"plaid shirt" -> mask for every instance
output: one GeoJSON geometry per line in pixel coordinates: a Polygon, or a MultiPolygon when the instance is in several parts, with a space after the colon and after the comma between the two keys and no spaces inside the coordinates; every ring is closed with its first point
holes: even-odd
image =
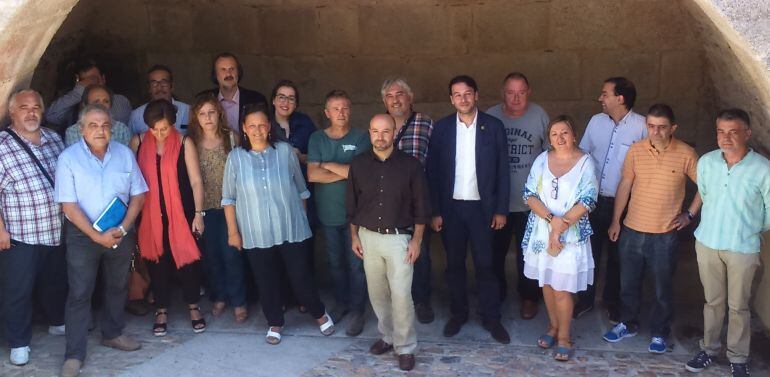
{"type": "MultiPolygon", "coordinates": [[[[34,245],[58,246],[61,241],[62,217],[59,204],[54,201],[54,189],[25,150],[6,132],[0,132],[0,211],[6,228],[13,240],[34,245]]],[[[57,133],[42,127],[41,146],[34,145],[22,138],[44,166],[51,177],[55,176],[57,158],[64,148],[63,142],[57,133]]]]}
{"type": "Polygon", "coordinates": [[[417,158],[424,167],[427,159],[430,138],[433,128],[433,121],[425,114],[416,112],[412,112],[412,114],[396,136],[396,142],[398,149],[417,158]]]}

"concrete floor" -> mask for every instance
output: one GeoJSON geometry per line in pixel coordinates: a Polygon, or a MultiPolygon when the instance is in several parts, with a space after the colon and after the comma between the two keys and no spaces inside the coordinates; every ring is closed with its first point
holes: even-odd
{"type": "MultiPolygon", "coordinates": [[[[376,376],[383,375],[436,376],[561,376],[565,374],[593,376],[633,376],[688,375],[683,365],[697,350],[697,342],[702,330],[702,289],[698,280],[692,244],[684,241],[674,290],[677,310],[669,352],[664,355],[652,355],[647,352],[649,337],[644,315],[639,335],[613,345],[602,340],[600,335],[611,327],[600,307],[573,322],[573,337],[578,349],[574,359],[567,363],[554,362],[550,352],[537,348],[534,341],[546,329],[547,317],[543,306],[535,319],[525,322],[518,317],[518,298],[510,297],[504,304],[503,320],[513,339],[510,345],[498,345],[473,318],[454,338],[445,338],[440,334],[448,315],[446,292],[442,282],[443,258],[434,251],[434,306],[438,319],[430,324],[417,324],[419,346],[416,367],[411,373],[399,372],[393,355],[373,356],[367,353],[369,345],[378,339],[376,320],[371,312],[365,330],[358,338],[344,336],[346,320],[339,324],[336,335],[326,338],[321,335],[311,318],[292,309],[287,312],[283,342],[275,347],[264,342],[266,323],[258,307],[251,307],[250,318],[245,324],[236,324],[229,310],[220,318],[209,318],[209,327],[204,334],[192,334],[186,310],[180,301],[171,311],[169,335],[158,339],[151,334],[152,316],[138,317],[127,315],[126,333],[141,341],[143,348],[135,352],[125,353],[100,346],[98,329],[92,332],[89,342],[89,352],[82,376],[376,376]]],[[[36,326],[33,338],[30,364],[23,367],[10,366],[7,347],[0,350],[0,376],[56,376],[63,360],[64,338],[47,335],[43,326],[36,326]]],[[[752,373],[756,376],[770,376],[770,340],[755,318],[752,342],[752,373]]],[[[730,374],[723,356],[719,364],[700,375],[717,376],[730,374]]],[[[202,301],[203,308],[210,309],[210,303],[202,301]]],[[[332,299],[325,294],[326,301],[331,307],[332,299]]]]}

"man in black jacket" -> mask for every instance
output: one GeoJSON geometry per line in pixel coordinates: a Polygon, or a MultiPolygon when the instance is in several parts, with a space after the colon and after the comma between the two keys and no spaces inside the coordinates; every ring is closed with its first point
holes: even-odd
{"type": "Polygon", "coordinates": [[[228,52],[224,52],[216,56],[213,61],[212,66],[211,79],[213,83],[218,85],[218,88],[203,91],[197,95],[213,95],[217,97],[225,112],[228,124],[233,130],[238,131],[242,122],[242,112],[246,105],[261,103],[267,106],[267,101],[264,95],[258,92],[240,87],[239,83],[243,76],[243,69],[236,56],[228,52]]]}

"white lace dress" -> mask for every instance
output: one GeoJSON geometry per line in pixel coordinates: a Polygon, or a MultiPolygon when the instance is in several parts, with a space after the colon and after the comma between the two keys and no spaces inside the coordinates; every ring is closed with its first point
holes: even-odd
{"type": "MultiPolygon", "coordinates": [[[[590,242],[591,228],[586,214],[568,228],[560,237],[564,247],[556,257],[551,256],[547,251],[550,226],[544,219],[530,212],[522,248],[524,252],[524,273],[528,278],[538,280],[540,286],[548,285],[558,291],[579,292],[593,284],[594,266],[590,242]]],[[[562,216],[578,202],[590,211],[595,208],[597,196],[597,186],[592,159],[585,154],[568,172],[554,181],[555,177],[548,167],[548,152],[543,152],[534,162],[524,190],[524,201],[533,195],[544,203],[554,216],[562,216]],[[556,199],[553,199],[554,182],[558,182],[556,199]]]]}

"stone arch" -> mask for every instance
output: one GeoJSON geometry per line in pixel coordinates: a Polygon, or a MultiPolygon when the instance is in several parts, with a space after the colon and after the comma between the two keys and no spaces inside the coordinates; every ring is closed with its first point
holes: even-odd
{"type": "MultiPolygon", "coordinates": [[[[207,71],[211,56],[225,49],[237,53],[247,68],[246,85],[265,91],[281,76],[298,81],[310,113],[320,120],[319,103],[323,93],[333,86],[343,86],[353,94],[358,119],[379,110],[378,84],[387,73],[406,73],[414,84],[420,109],[437,116],[448,111],[444,82],[456,72],[476,75],[481,87],[482,105],[495,103],[500,79],[511,69],[527,71],[534,83],[534,99],[552,113],[572,113],[582,123],[598,109],[593,101],[601,79],[611,75],[624,74],[636,81],[640,93],[639,110],[655,101],[670,101],[685,125],[681,136],[702,152],[714,148],[713,119],[715,108],[738,105],[749,110],[754,120],[754,147],[767,155],[770,147],[770,8],[764,0],[638,0],[573,2],[560,0],[415,0],[319,0],[311,2],[292,0],[130,0],[108,3],[91,0],[17,0],[4,3],[0,21],[0,119],[6,116],[8,95],[15,90],[30,86],[40,89],[49,101],[62,84],[71,83],[66,62],[80,52],[99,53],[108,63],[108,82],[137,103],[144,101],[141,74],[149,64],[163,62],[175,68],[178,94],[184,99],[209,86],[207,71]]],[[[770,279],[764,279],[755,303],[766,324],[770,324],[770,279]]],[[[765,270],[770,273],[770,257],[764,252],[765,270]]]]}

